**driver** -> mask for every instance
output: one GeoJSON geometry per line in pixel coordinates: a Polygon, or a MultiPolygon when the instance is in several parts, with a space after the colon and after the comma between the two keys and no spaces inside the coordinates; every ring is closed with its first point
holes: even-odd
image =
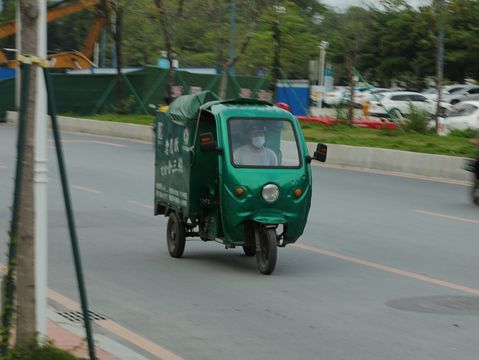
{"type": "Polygon", "coordinates": [[[277,166],[278,164],[276,154],[270,149],[264,146],[265,144],[265,139],[266,129],[263,125],[255,124],[248,129],[248,135],[249,143],[240,147],[234,151],[233,156],[234,163],[238,165],[255,166],[277,166]]]}

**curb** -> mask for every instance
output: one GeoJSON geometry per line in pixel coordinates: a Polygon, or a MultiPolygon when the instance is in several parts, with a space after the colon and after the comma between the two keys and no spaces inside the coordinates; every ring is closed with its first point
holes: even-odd
{"type": "MultiPolygon", "coordinates": [[[[327,164],[339,166],[398,172],[409,174],[430,177],[466,181],[470,181],[470,174],[462,169],[466,158],[450,156],[419,153],[395,150],[365,147],[359,147],[344,145],[329,144],[327,164]]],[[[63,131],[68,131],[133,139],[152,142],[154,137],[150,126],[145,125],[129,124],[85,119],[62,116],[58,116],[59,123],[63,131]]],[[[7,112],[7,121],[15,122],[17,118],[17,112],[7,112]]],[[[317,144],[307,143],[311,155],[314,151],[317,144]]]]}

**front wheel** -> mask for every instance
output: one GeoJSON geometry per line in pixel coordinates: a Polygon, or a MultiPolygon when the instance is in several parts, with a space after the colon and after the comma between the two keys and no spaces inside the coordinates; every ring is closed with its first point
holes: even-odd
{"type": "Polygon", "coordinates": [[[168,250],[171,256],[175,258],[180,258],[183,254],[185,246],[185,229],[183,223],[175,212],[171,212],[169,216],[167,226],[167,242],[168,250]]]}
{"type": "Polygon", "coordinates": [[[256,234],[255,235],[257,243],[259,240],[259,246],[256,248],[260,250],[256,252],[256,261],[258,270],[263,274],[267,275],[271,274],[274,270],[276,264],[277,256],[277,239],[276,232],[274,228],[268,228],[260,226],[257,226],[255,230],[256,234]]]}

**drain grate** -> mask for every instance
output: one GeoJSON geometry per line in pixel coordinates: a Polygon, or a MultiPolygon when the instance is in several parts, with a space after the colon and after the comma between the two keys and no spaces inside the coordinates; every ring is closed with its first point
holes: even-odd
{"type": "MultiPolygon", "coordinates": [[[[84,320],[83,315],[81,311],[68,311],[64,312],[58,312],[59,315],[73,322],[83,322],[84,320]]],[[[107,320],[107,317],[103,315],[96,313],[92,311],[88,311],[90,321],[99,320],[107,320]]]]}

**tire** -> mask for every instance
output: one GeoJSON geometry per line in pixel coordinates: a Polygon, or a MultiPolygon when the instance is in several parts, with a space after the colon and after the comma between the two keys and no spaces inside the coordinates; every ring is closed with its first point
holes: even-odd
{"type": "Polygon", "coordinates": [[[475,205],[479,206],[479,180],[476,179],[472,187],[471,194],[472,200],[475,205]]]}
{"type": "Polygon", "coordinates": [[[450,103],[452,105],[454,105],[460,102],[460,100],[454,99],[455,100],[451,100],[450,103]]]}
{"type": "Polygon", "coordinates": [[[257,255],[256,254],[256,248],[253,246],[243,246],[243,250],[245,255],[249,257],[257,255]]]}
{"type": "Polygon", "coordinates": [[[257,226],[255,230],[257,232],[256,237],[258,242],[259,239],[259,249],[261,250],[256,252],[256,261],[258,270],[263,274],[270,275],[274,270],[276,264],[277,256],[277,245],[276,232],[274,228],[266,228],[261,226],[257,226]]]}
{"type": "Polygon", "coordinates": [[[169,216],[167,226],[167,242],[168,250],[171,256],[175,258],[180,258],[183,254],[185,246],[185,231],[183,223],[175,212],[171,212],[169,216]]]}

